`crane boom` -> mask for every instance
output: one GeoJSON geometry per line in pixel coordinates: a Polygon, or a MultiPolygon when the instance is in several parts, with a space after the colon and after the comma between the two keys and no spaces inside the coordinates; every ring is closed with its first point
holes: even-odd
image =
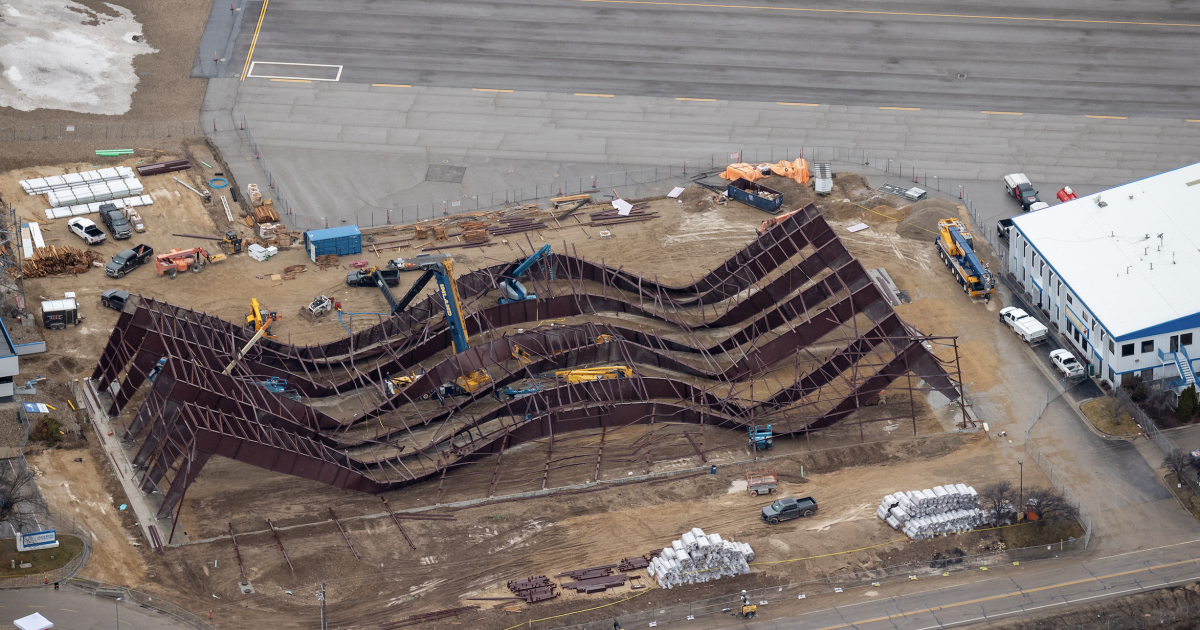
{"type": "Polygon", "coordinates": [[[500,286],[502,296],[498,303],[503,304],[512,302],[537,299],[537,295],[529,294],[519,280],[532,266],[549,255],[552,248],[547,244],[535,252],[524,261],[503,276],[500,286]]]}

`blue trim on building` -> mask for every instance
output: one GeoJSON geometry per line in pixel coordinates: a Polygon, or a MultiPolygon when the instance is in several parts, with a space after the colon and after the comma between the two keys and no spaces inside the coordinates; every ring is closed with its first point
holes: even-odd
{"type": "Polygon", "coordinates": [[[1200,328],[1200,312],[1172,320],[1147,328],[1129,333],[1120,337],[1115,338],[1115,341],[1121,341],[1164,334],[1177,331],[1195,328],[1200,328]]]}

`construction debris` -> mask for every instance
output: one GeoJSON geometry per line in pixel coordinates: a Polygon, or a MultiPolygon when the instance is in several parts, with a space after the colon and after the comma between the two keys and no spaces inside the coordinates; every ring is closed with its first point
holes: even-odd
{"type": "Polygon", "coordinates": [[[335,254],[319,255],[315,262],[323,270],[332,267],[338,267],[340,263],[339,257],[335,254]]]}
{"type": "Polygon", "coordinates": [[[886,522],[895,530],[900,530],[914,540],[920,540],[940,534],[961,533],[987,523],[987,515],[979,507],[979,495],[973,488],[960,483],[943,486],[936,486],[932,489],[903,492],[885,496],[877,510],[876,515],[886,522]]]}
{"type": "Polygon", "coordinates": [[[267,223],[274,223],[279,222],[280,218],[274,207],[274,202],[270,199],[266,199],[259,205],[253,207],[253,217],[255,221],[260,224],[267,223]]]}
{"type": "Polygon", "coordinates": [[[669,589],[682,584],[692,584],[722,577],[750,573],[748,563],[754,559],[754,553],[749,544],[722,540],[719,534],[706,534],[699,528],[694,528],[673,542],[671,546],[663,549],[660,556],[652,561],[646,572],[657,581],[660,587],[669,589]]]}
{"type": "MultiPolygon", "coordinates": [[[[51,245],[35,249],[32,257],[24,259],[20,272],[27,279],[64,274],[77,274],[87,272],[94,262],[104,262],[104,258],[99,252],[89,249],[82,250],[73,248],[69,246],[55,246],[51,245]]],[[[9,269],[10,276],[16,277],[17,269],[9,269]]]]}
{"type": "Polygon", "coordinates": [[[487,242],[489,238],[487,231],[483,229],[478,229],[476,230],[471,230],[467,231],[462,234],[463,240],[469,243],[480,243],[487,242]]]}

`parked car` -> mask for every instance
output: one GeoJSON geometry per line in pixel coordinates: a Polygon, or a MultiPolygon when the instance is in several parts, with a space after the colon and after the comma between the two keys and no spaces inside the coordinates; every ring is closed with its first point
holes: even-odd
{"type": "Polygon", "coordinates": [[[132,229],[128,220],[122,211],[118,209],[112,204],[103,204],[100,209],[100,214],[103,221],[115,239],[120,240],[127,239],[132,236],[132,229]]]}
{"type": "Polygon", "coordinates": [[[105,267],[105,274],[113,278],[120,278],[140,266],[147,263],[154,256],[154,250],[146,244],[139,244],[133,248],[125,250],[114,256],[111,261],[105,267]]]}
{"type": "Polygon", "coordinates": [[[783,521],[801,517],[811,517],[819,508],[817,502],[811,496],[798,499],[787,497],[778,500],[768,506],[762,508],[761,515],[762,520],[770,524],[776,524],[783,521]]]}
{"type": "Polygon", "coordinates": [[[89,245],[97,245],[103,242],[106,238],[106,234],[98,228],[94,222],[89,219],[81,217],[76,217],[69,220],[67,224],[70,230],[81,238],[89,245]]]}
{"type": "Polygon", "coordinates": [[[1041,201],[1033,187],[1029,179],[1022,173],[1014,173],[1003,177],[1007,193],[1021,203],[1023,210],[1028,212],[1035,211],[1048,207],[1046,203],[1041,201]]]}
{"type": "Polygon", "coordinates": [[[118,311],[122,311],[130,296],[128,291],[116,289],[110,289],[105,291],[101,295],[101,301],[103,306],[118,311]]]}
{"type": "Polygon", "coordinates": [[[1048,339],[1048,329],[1039,321],[1027,313],[1022,309],[1014,307],[1006,307],[999,312],[999,318],[1025,341],[1031,344],[1040,343],[1048,339]]]}
{"type": "Polygon", "coordinates": [[[1064,349],[1058,349],[1050,352],[1049,356],[1056,367],[1068,378],[1083,376],[1085,372],[1083,367],[1069,351],[1064,349]]]}
{"type": "Polygon", "coordinates": [[[1013,226],[1013,222],[1011,218],[1005,218],[1007,219],[1002,219],[997,222],[997,233],[999,237],[1007,242],[1009,239],[1010,233],[1013,226]]]}

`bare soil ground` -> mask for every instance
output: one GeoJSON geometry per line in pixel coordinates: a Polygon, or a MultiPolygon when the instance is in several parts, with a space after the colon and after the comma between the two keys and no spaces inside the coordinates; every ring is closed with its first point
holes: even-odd
{"type": "MultiPolygon", "coordinates": [[[[113,4],[129,9],[142,25],[145,41],[160,52],[135,57],[134,68],[139,80],[130,111],[120,117],[41,109],[27,112],[0,107],[0,119],[5,127],[15,126],[74,125],[78,131],[71,133],[58,133],[45,140],[0,143],[0,171],[29,166],[55,164],[77,160],[89,160],[91,164],[110,165],[115,160],[96,158],[93,151],[101,149],[142,147],[164,149],[179,142],[174,138],[161,138],[163,131],[160,123],[155,138],[150,137],[150,123],[197,121],[208,80],[190,78],[194,57],[209,14],[212,0],[200,0],[196,2],[159,2],[155,0],[112,0],[113,4]],[[115,146],[113,139],[80,137],[89,124],[126,123],[128,134],[137,134],[115,146]]],[[[101,0],[74,0],[97,12],[108,15],[116,14],[101,0]]]]}
{"type": "MultiPolygon", "coordinates": [[[[105,543],[86,570],[89,577],[139,586],[197,610],[217,605],[214,619],[221,627],[305,626],[315,611],[314,583],[329,581],[332,614],[367,624],[464,604],[464,597],[502,595],[507,580],[605,563],[660,548],[694,525],[752,544],[763,561],[801,558],[883,544],[868,551],[780,564],[720,585],[720,591],[919,560],[1013,544],[1012,534],[980,533],[912,546],[873,517],[882,494],[952,482],[978,484],[1008,475],[996,450],[981,434],[945,434],[961,416],[959,408],[921,393],[911,402],[906,393],[860,413],[869,420],[916,411],[917,421],[846,424],[801,440],[781,440],[765,461],[749,464],[744,435],[710,427],[664,427],[660,460],[649,465],[652,472],[722,465],[717,475],[687,473],[663,481],[595,488],[578,493],[454,509],[455,522],[402,521],[417,550],[407,547],[379,500],[214,457],[188,491],[179,526],[194,540],[215,537],[155,556],[128,545],[139,536],[130,513],[111,510],[121,492],[97,447],[89,445],[82,465],[52,449],[36,457],[47,495],[58,510],[77,510],[105,543]],[[756,517],[766,499],[750,499],[736,484],[751,465],[778,467],[784,494],[817,496],[823,509],[815,518],[769,528],[756,517]],[[227,533],[232,523],[255,595],[243,596],[235,588],[241,574],[227,533]],[[328,515],[332,506],[362,560],[357,562],[328,515]],[[265,520],[274,521],[295,570],[289,569],[265,520]],[[702,462],[682,434],[685,429],[698,438],[708,462],[702,462]]],[[[272,328],[285,340],[307,343],[335,339],[346,333],[335,317],[311,325],[294,314],[318,292],[342,301],[346,311],[383,311],[386,303],[376,289],[347,289],[344,268],[320,271],[296,247],[260,264],[242,255],[173,281],[144,268],[118,282],[97,270],[75,277],[28,280],[30,300],[76,291],[88,320],[78,328],[47,333],[49,353],[21,358],[23,372],[48,376],[47,399],[66,406],[65,381],[89,374],[118,314],[97,304],[101,290],[123,288],[237,321],[246,314],[251,296],[286,316],[272,328]],[[295,263],[309,266],[295,281],[272,282],[268,277],[295,263]]],[[[507,237],[511,242],[482,249],[452,250],[459,265],[471,268],[515,259],[543,243],[673,284],[686,284],[743,247],[766,215],[696,187],[679,199],[647,202],[661,216],[652,222],[608,227],[614,238],[600,239],[596,228],[577,226],[507,237]]],[[[928,241],[897,234],[900,220],[950,211],[931,204],[914,209],[873,192],[861,175],[842,174],[828,199],[779,177],[765,183],[784,192],[788,210],[813,199],[866,267],[884,267],[915,301],[897,308],[902,316],[927,333],[953,335],[978,326],[980,309],[945,278],[928,241]],[[871,229],[848,235],[843,227],[860,221],[871,229]]],[[[503,465],[456,471],[445,478],[386,495],[395,510],[538,489],[545,448],[532,443],[506,452],[503,465]]],[[[132,241],[101,245],[106,257],[137,241],[159,249],[212,244],[171,234],[219,234],[229,227],[226,219],[166,175],[142,179],[155,201],[143,214],[149,230],[132,241]]],[[[601,465],[595,463],[596,436],[579,436],[574,446],[593,460],[575,473],[553,473],[550,487],[643,474],[648,468],[635,446],[645,427],[630,427],[610,434],[601,465]]],[[[44,221],[44,199],[24,197],[16,180],[88,168],[88,162],[22,169],[0,175],[0,195],[24,217],[41,220],[46,238],[81,247],[62,221],[44,221]]],[[[995,387],[995,350],[975,338],[961,348],[963,380],[980,392],[995,387]]],[[[538,617],[628,596],[619,589],[602,595],[568,596],[535,607],[538,617]]],[[[136,154],[121,163],[189,155],[220,167],[205,144],[188,142],[164,154],[136,154]]],[[[629,610],[695,599],[704,593],[654,592],[631,602],[629,610]]],[[[475,627],[505,627],[527,616],[487,610],[475,627]]],[[[362,255],[373,264],[416,251],[407,247],[362,255]]],[[[377,320],[367,315],[346,323],[360,328],[377,320]]],[[[249,228],[236,221],[231,227],[248,236],[249,228]]]]}

